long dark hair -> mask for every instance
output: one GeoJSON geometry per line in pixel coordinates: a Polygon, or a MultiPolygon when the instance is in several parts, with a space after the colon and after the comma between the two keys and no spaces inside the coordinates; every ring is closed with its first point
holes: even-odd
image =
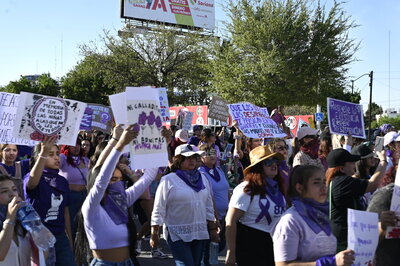
{"type": "Polygon", "coordinates": [[[293,168],[289,177],[290,183],[289,192],[288,190],[288,195],[290,198],[297,197],[301,197],[296,189],[296,184],[299,184],[303,186],[305,192],[307,192],[307,185],[310,179],[313,175],[314,173],[318,171],[323,171],[319,167],[311,165],[298,165],[293,168]]]}
{"type": "MultiPolygon", "coordinates": [[[[80,265],[88,263],[92,260],[93,256],[89,245],[84,226],[84,220],[81,210],[77,215],[77,229],[74,247],[75,247],[75,258],[77,265],[80,265]]],[[[136,227],[133,218],[133,214],[130,207],[128,213],[128,221],[127,225],[128,231],[130,259],[134,262],[134,265],[140,265],[136,257],[136,249],[135,251],[136,243],[136,227]]],[[[102,167],[101,164],[90,171],[88,178],[87,188],[88,194],[89,194],[102,167]]],[[[116,169],[119,169],[117,165],[116,169]]]]}
{"type": "Polygon", "coordinates": [[[370,175],[370,168],[368,165],[367,159],[361,159],[355,163],[356,167],[356,171],[355,175],[357,178],[364,179],[369,179],[370,175]]]}

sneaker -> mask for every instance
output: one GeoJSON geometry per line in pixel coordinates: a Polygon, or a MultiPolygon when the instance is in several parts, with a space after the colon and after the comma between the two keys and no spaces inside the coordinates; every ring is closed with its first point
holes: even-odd
{"type": "Polygon", "coordinates": [[[137,240],[136,247],[136,249],[135,249],[138,255],[139,254],[141,253],[141,240],[137,240]]]}
{"type": "Polygon", "coordinates": [[[161,248],[157,248],[157,249],[151,251],[152,257],[152,258],[163,259],[167,259],[169,258],[168,255],[164,254],[160,249],[161,248]]]}

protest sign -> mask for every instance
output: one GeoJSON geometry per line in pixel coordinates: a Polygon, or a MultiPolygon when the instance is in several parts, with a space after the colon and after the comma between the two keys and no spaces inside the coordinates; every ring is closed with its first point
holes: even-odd
{"type": "Polygon", "coordinates": [[[168,101],[167,90],[166,88],[158,88],[159,92],[160,110],[163,121],[163,123],[170,122],[169,103],[168,101]]]}
{"type": "Polygon", "coordinates": [[[378,221],[378,215],[377,213],[348,209],[348,249],[351,249],[355,251],[355,260],[353,265],[359,266],[364,265],[372,265],[373,260],[378,243],[379,238],[378,221]]]}
{"type": "Polygon", "coordinates": [[[37,144],[35,141],[18,138],[13,137],[13,134],[12,134],[15,123],[17,109],[19,101],[19,95],[17,94],[2,92],[0,92],[0,143],[5,144],[27,145],[30,146],[37,144]]]}
{"type": "Polygon", "coordinates": [[[364,120],[363,109],[362,105],[356,104],[335,99],[331,98],[327,98],[328,119],[330,131],[332,134],[347,135],[350,133],[353,137],[361,138],[365,139],[364,120]]]}
{"type": "Polygon", "coordinates": [[[224,150],[224,151],[221,156],[221,160],[225,160],[224,161],[229,157],[231,156],[228,156],[231,151],[231,150],[233,146],[233,144],[232,143],[228,143],[224,150]]]}
{"type": "Polygon", "coordinates": [[[177,107],[170,107],[170,119],[176,119],[176,125],[177,125],[181,126],[180,119],[179,115],[183,112],[185,111],[192,112],[194,113],[192,121],[192,125],[208,125],[208,106],[179,106],[177,107]]]}
{"type": "Polygon", "coordinates": [[[137,138],[132,142],[130,150],[131,154],[131,165],[133,169],[142,169],[166,166],[168,165],[168,156],[165,138],[161,136],[162,120],[160,109],[159,93],[158,89],[139,87],[141,88],[128,87],[126,90],[126,105],[128,124],[133,124],[137,123],[140,130],[137,138]]]}
{"type": "Polygon", "coordinates": [[[57,136],[56,143],[66,145],[76,145],[76,141],[80,125],[86,106],[86,104],[81,102],[72,100],[36,94],[21,92],[15,122],[15,126],[13,130],[13,136],[20,138],[39,141],[43,140],[44,136],[57,136]]]}
{"type": "Polygon", "coordinates": [[[236,120],[238,125],[240,129],[247,137],[252,138],[274,138],[285,137],[286,135],[280,127],[269,117],[268,112],[264,109],[250,103],[246,102],[241,103],[229,104],[229,112],[233,120],[236,120]]]}
{"type": "Polygon", "coordinates": [[[91,108],[87,107],[86,107],[82,118],[80,126],[80,130],[86,130],[88,131],[92,129],[92,118],[93,110],[91,108]]]}
{"type": "Polygon", "coordinates": [[[89,108],[93,111],[92,116],[92,129],[104,132],[105,133],[110,133],[112,129],[112,122],[113,118],[112,111],[110,107],[98,104],[88,104],[88,108],[89,108]]]}
{"type": "Polygon", "coordinates": [[[126,100],[126,94],[127,93],[123,92],[117,94],[109,95],[110,106],[111,106],[115,121],[116,124],[127,124],[127,119],[126,100]]]}
{"type": "MultiPolygon", "coordinates": [[[[395,180],[394,185],[391,203],[390,210],[395,212],[396,216],[400,216],[400,171],[397,171],[395,180]]],[[[388,226],[386,232],[386,236],[384,236],[388,239],[400,238],[400,226],[399,221],[396,227],[388,226]]],[[[400,159],[399,162],[400,164],[400,159]]]]}
{"type": "Polygon", "coordinates": [[[214,96],[212,99],[209,109],[208,117],[211,118],[221,121],[225,122],[228,120],[229,114],[228,103],[223,99],[219,97],[214,96]]]}
{"type": "Polygon", "coordinates": [[[193,112],[186,111],[185,110],[184,115],[182,126],[182,129],[187,129],[185,130],[190,131],[192,126],[192,122],[194,114],[193,112]]]}

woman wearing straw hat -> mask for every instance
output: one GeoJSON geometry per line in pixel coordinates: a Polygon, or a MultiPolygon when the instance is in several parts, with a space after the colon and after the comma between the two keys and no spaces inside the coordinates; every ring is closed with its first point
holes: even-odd
{"type": "Polygon", "coordinates": [[[226,259],[226,265],[234,265],[235,261],[239,265],[274,265],[273,244],[270,232],[281,216],[286,207],[286,202],[283,193],[283,181],[278,172],[278,164],[284,159],[281,153],[272,153],[267,146],[261,146],[254,149],[250,152],[250,159],[251,163],[244,171],[244,181],[235,188],[229,204],[229,208],[226,218],[226,237],[228,249],[226,259]]]}

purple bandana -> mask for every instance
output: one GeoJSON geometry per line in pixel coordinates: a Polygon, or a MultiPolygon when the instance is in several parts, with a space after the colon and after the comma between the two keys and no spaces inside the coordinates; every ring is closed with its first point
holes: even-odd
{"type": "Polygon", "coordinates": [[[175,172],[178,176],[180,178],[189,186],[194,190],[197,192],[205,188],[205,187],[202,180],[200,172],[196,169],[197,170],[188,171],[178,170],[175,172]]]}
{"type": "Polygon", "coordinates": [[[328,213],[329,213],[329,202],[320,203],[312,199],[306,198],[293,198],[293,205],[297,211],[311,229],[317,234],[323,230],[329,237],[331,234],[331,230],[330,226],[328,213]]]}
{"type": "Polygon", "coordinates": [[[216,167],[212,168],[208,168],[208,167],[204,165],[200,167],[203,171],[207,173],[217,182],[221,181],[220,180],[220,176],[219,172],[216,167]]]}
{"type": "Polygon", "coordinates": [[[68,190],[62,188],[66,187],[65,186],[61,186],[57,184],[57,177],[59,177],[63,178],[57,173],[59,173],[59,169],[53,169],[45,168],[42,173],[42,176],[46,183],[50,186],[54,188],[63,192],[65,192],[68,190]]]}
{"type": "Polygon", "coordinates": [[[282,193],[279,189],[278,184],[279,183],[271,178],[266,178],[267,184],[266,188],[266,192],[268,196],[274,203],[280,207],[285,209],[286,205],[285,198],[284,200],[284,196],[282,193]]]}
{"type": "Polygon", "coordinates": [[[128,213],[127,196],[125,190],[124,181],[118,181],[114,183],[109,185],[107,189],[108,194],[105,198],[105,202],[103,207],[107,213],[116,225],[123,224],[128,224],[128,213]]]}

